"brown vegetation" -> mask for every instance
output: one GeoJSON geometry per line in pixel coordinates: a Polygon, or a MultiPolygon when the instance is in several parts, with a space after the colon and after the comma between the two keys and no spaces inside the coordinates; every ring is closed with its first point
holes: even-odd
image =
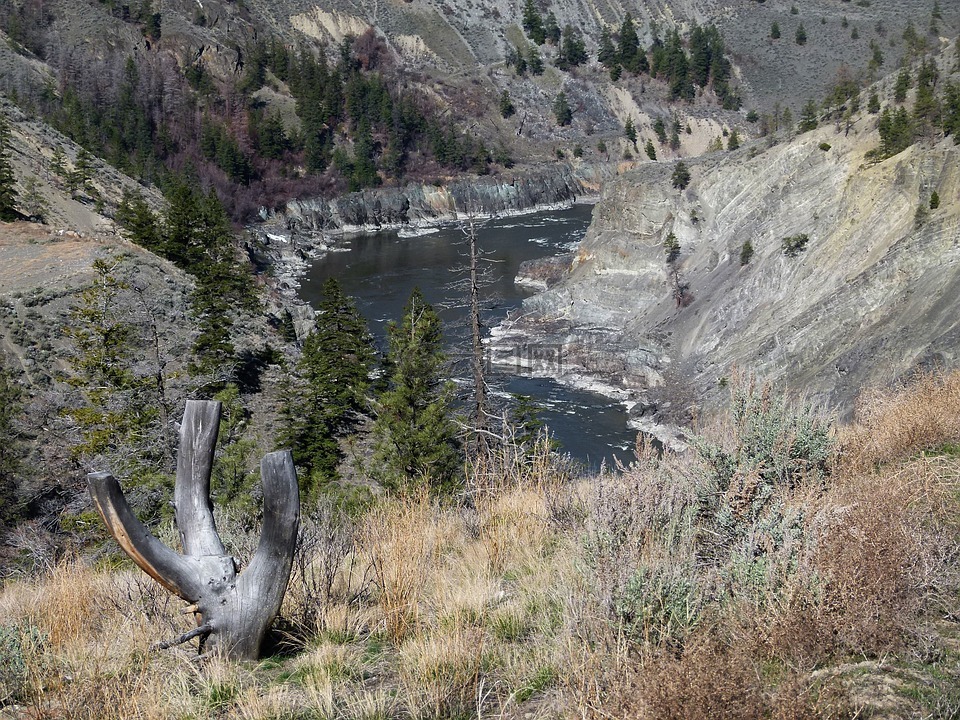
{"type": "MultiPolygon", "coordinates": [[[[82,717],[144,717],[341,718],[538,717],[703,718],[836,718],[862,716],[950,715],[960,704],[955,687],[958,675],[956,554],[960,541],[957,375],[923,378],[899,393],[871,395],[852,426],[837,432],[806,410],[793,410],[766,389],[743,385],[733,391],[733,410],[685,453],[659,455],[644,447],[631,468],[578,483],[552,481],[541,464],[533,476],[519,482],[515,457],[474,469],[483,476],[472,503],[449,506],[420,495],[382,500],[354,525],[324,513],[307,522],[305,541],[284,606],[287,653],[250,665],[193,662],[184,651],[146,652],[152,641],[180,633],[188,624],[158,590],[125,571],[96,569],[75,558],[36,578],[8,582],[0,597],[0,651],[16,672],[0,671],[2,702],[34,707],[33,716],[82,717]]],[[[221,518],[225,539],[233,528],[221,518]]]]}

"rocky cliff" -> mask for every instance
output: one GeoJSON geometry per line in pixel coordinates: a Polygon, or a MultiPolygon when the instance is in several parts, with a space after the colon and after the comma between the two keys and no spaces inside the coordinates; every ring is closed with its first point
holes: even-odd
{"type": "Polygon", "coordinates": [[[600,384],[635,404],[635,413],[650,420],[675,420],[690,398],[710,404],[737,369],[754,372],[846,413],[863,387],[891,382],[919,367],[956,366],[960,334],[960,149],[950,140],[916,145],[880,163],[872,163],[865,154],[879,143],[874,115],[861,118],[846,134],[833,127],[821,128],[774,147],[746,147],[727,160],[708,155],[692,167],[692,182],[683,192],[671,186],[672,165],[648,164],[609,184],[596,208],[592,225],[561,282],[524,303],[523,314],[498,329],[493,344],[504,349],[533,338],[565,347],[562,368],[540,367],[540,372],[558,373],[570,382],[600,384]],[[680,246],[679,258],[668,264],[663,242],[673,232],[680,246]],[[785,252],[784,239],[806,235],[804,248],[785,252]],[[933,191],[942,199],[938,207],[929,207],[933,191]],[[748,240],[753,252],[750,258],[741,255],[748,240]]]}
{"type": "Polygon", "coordinates": [[[426,185],[411,184],[401,188],[388,188],[352,193],[327,200],[322,198],[294,200],[287,204],[285,214],[289,229],[310,232],[356,232],[432,224],[467,214],[483,216],[512,214],[540,207],[570,204],[580,197],[597,193],[602,183],[616,174],[616,168],[609,164],[582,164],[556,163],[504,176],[460,179],[446,184],[426,185]]]}

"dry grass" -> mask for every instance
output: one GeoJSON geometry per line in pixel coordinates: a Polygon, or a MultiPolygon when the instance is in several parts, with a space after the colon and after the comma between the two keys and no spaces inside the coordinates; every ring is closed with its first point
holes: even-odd
{"type": "Polygon", "coordinates": [[[298,652],[252,665],[192,662],[184,650],[152,653],[149,645],[186,627],[176,602],[132,572],[95,571],[75,558],[34,579],[10,583],[0,592],[0,649],[20,686],[5,701],[30,706],[35,717],[175,717],[368,719],[517,717],[728,718],[844,718],[867,712],[872,699],[853,686],[868,686],[863,657],[923,681],[911,696],[905,683],[897,702],[929,714],[942,704],[927,688],[948,687],[960,657],[960,645],[944,637],[944,619],[959,617],[960,461],[951,454],[960,410],[956,377],[922,379],[899,395],[872,399],[855,426],[840,433],[840,458],[829,453],[834,437],[823,425],[783,405],[762,388],[748,388],[728,421],[712,429],[694,452],[659,456],[641,448],[639,463],[623,472],[573,483],[559,469],[551,478],[541,457],[528,475],[488,468],[469,505],[443,505],[424,495],[383,499],[352,529],[320,518],[298,564],[283,612],[295,621],[298,652]]]}
{"type": "Polygon", "coordinates": [[[926,451],[958,446],[960,440],[960,371],[947,374],[933,372],[920,375],[909,385],[894,393],[876,390],[865,393],[858,403],[854,424],[842,433],[843,460],[844,466],[853,470],[868,469],[926,451]]]}

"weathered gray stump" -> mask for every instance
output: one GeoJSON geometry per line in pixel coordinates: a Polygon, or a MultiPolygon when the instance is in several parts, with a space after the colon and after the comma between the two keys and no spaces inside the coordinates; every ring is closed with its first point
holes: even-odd
{"type": "Polygon", "coordinates": [[[175,515],[183,546],[183,555],[172,550],[157,540],[132,512],[115,477],[105,472],[88,474],[88,486],[94,502],[109,531],[136,564],[167,589],[193,605],[186,611],[194,613],[199,627],[177,640],[184,641],[189,637],[206,636],[205,651],[233,659],[257,659],[268,628],[278,613],[289,579],[299,524],[299,491],[291,452],[285,450],[268,454],[260,462],[264,497],[262,534],[250,565],[240,574],[238,560],[227,554],[215,526],[209,493],[212,464],[220,420],[221,404],[209,401],[187,401],[181,432],[175,489],[175,515]]]}

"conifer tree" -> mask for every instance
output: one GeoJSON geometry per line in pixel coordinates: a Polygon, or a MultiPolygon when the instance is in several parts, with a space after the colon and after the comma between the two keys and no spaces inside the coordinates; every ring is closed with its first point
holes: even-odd
{"type": "Polygon", "coordinates": [[[377,420],[374,425],[375,448],[371,473],[388,488],[398,490],[415,483],[424,482],[435,492],[444,493],[454,490],[459,478],[461,461],[456,438],[456,427],[451,418],[451,386],[441,378],[446,359],[442,349],[442,336],[440,319],[434,309],[427,303],[419,289],[415,289],[406,306],[401,324],[392,323],[388,328],[390,373],[388,389],[380,398],[377,420]]]}
{"type": "Polygon", "coordinates": [[[572,120],[572,111],[568,103],[565,93],[562,90],[557,96],[553,105],[553,109],[556,119],[558,125],[565,126],[570,124],[572,120]]]}
{"type": "Polygon", "coordinates": [[[343,456],[336,439],[351,434],[362,416],[368,412],[367,392],[375,357],[370,334],[363,319],[352,300],[345,295],[337,281],[331,277],[323,286],[314,329],[304,341],[302,353],[296,367],[297,382],[291,388],[293,393],[287,404],[281,442],[292,448],[296,464],[307,471],[299,474],[304,497],[313,499],[321,484],[337,479],[337,466],[343,456]]]}
{"type": "Polygon", "coordinates": [[[911,86],[911,79],[909,71],[907,68],[903,68],[898,75],[895,83],[894,92],[894,100],[898,103],[902,103],[905,101],[907,93],[911,86]]]}
{"type": "Polygon", "coordinates": [[[624,135],[636,149],[637,139],[637,132],[631,116],[627,120],[624,127],[624,135]]]}
{"type": "Polygon", "coordinates": [[[690,181],[691,177],[690,171],[683,161],[678,161],[671,178],[672,184],[674,188],[682,190],[686,188],[690,181]]]}
{"type": "Polygon", "coordinates": [[[500,96],[499,103],[499,108],[502,118],[508,118],[515,114],[515,107],[512,102],[509,92],[507,90],[503,90],[500,96]]]}
{"type": "Polygon", "coordinates": [[[738,132],[736,128],[732,129],[728,138],[728,143],[727,150],[732,151],[738,149],[740,146],[740,141],[738,132]]]}
{"type": "Polygon", "coordinates": [[[545,38],[551,45],[557,45],[561,38],[561,31],[555,14],[551,11],[544,22],[544,30],[545,38]]]}
{"type": "Polygon", "coordinates": [[[803,23],[801,22],[798,27],[795,36],[795,41],[797,45],[804,45],[807,41],[807,34],[804,27],[803,23]]]}
{"type": "Polygon", "coordinates": [[[813,99],[810,99],[801,111],[801,119],[798,127],[800,134],[815,129],[818,125],[818,116],[817,107],[813,99]]]}
{"type": "Polygon", "coordinates": [[[598,53],[597,60],[609,70],[615,65],[619,65],[620,59],[617,50],[612,41],[611,34],[608,28],[604,27],[601,32],[598,49],[598,53]]]}
{"type": "Polygon", "coordinates": [[[15,185],[15,176],[8,155],[9,137],[9,129],[4,118],[0,117],[0,220],[11,221],[18,219],[17,204],[18,200],[15,185]]]}
{"type": "Polygon", "coordinates": [[[546,34],[542,17],[536,7],[534,0],[525,0],[522,19],[522,25],[527,34],[537,45],[541,45],[545,42],[546,34]]]}
{"type": "Polygon", "coordinates": [[[633,72],[639,72],[639,55],[643,54],[639,47],[639,40],[631,14],[627,13],[620,28],[619,35],[619,59],[625,68],[633,72]]]}

